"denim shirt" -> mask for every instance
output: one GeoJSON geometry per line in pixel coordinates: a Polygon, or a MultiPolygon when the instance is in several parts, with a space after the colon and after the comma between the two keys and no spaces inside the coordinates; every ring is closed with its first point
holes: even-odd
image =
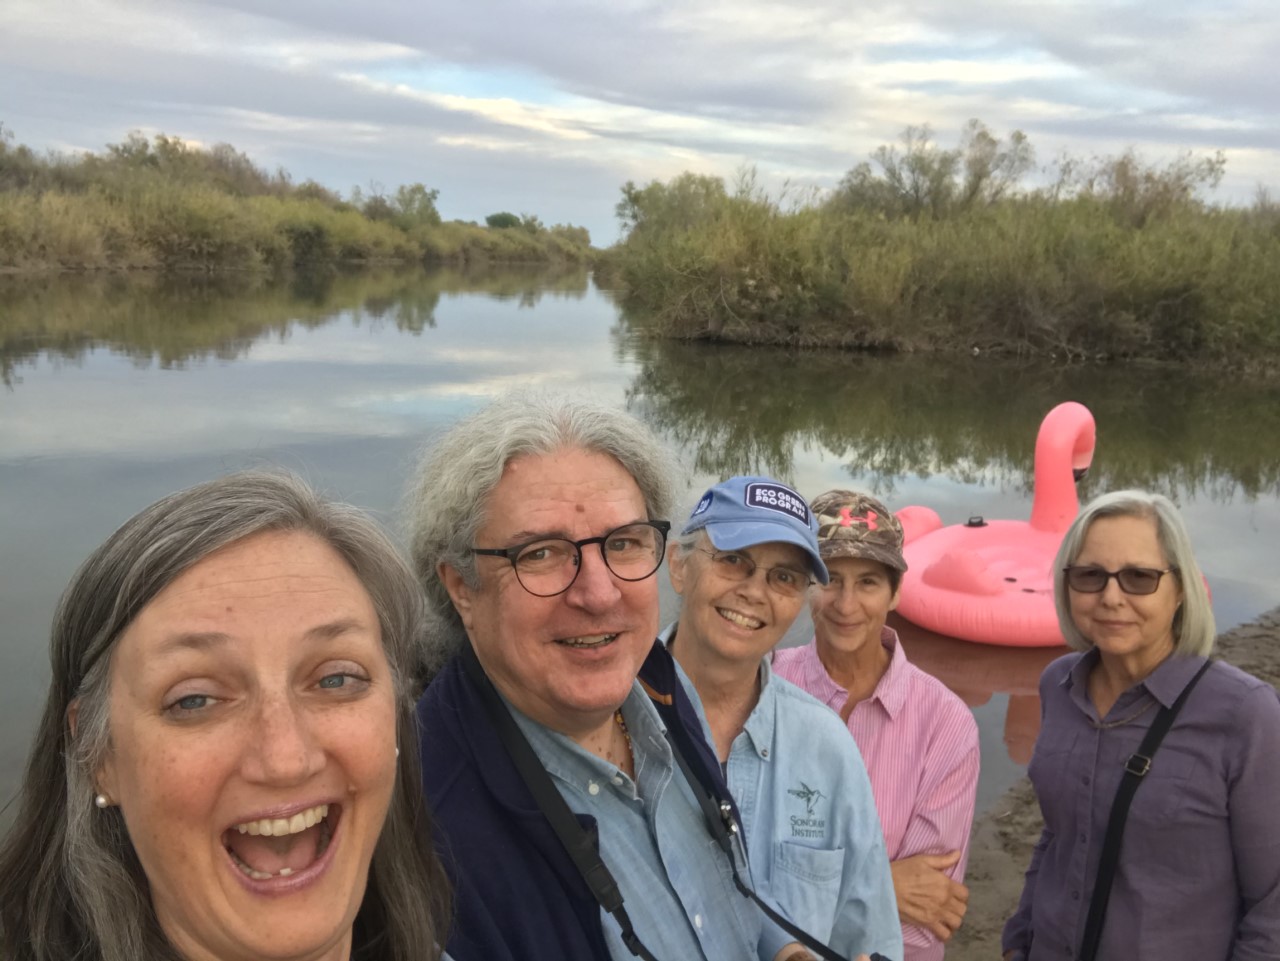
{"type": "MultiPolygon", "coordinates": [[[[727,782],[741,814],[753,882],[757,893],[776,904],[796,924],[847,957],[877,952],[892,960],[903,957],[902,935],[883,835],[868,776],[853,737],[836,714],[796,686],[774,674],[765,659],[760,666],[760,696],[741,733],[734,739],[725,768],[727,782]]],[[[699,714],[708,742],[713,742],[702,704],[692,683],[677,663],[678,677],[699,714]]],[[[660,635],[664,643],[670,640],[674,625],[660,635]]]]}
{"type": "MultiPolygon", "coordinates": [[[[596,818],[601,856],[618,884],[636,934],[655,957],[719,961],[740,961],[754,957],[769,961],[791,940],[763,917],[758,908],[736,890],[726,857],[706,829],[702,810],[682,773],[677,769],[661,720],[647,696],[636,684],[622,708],[632,742],[636,780],[563,735],[543,727],[512,707],[512,714],[571,810],[596,818]]],[[[614,961],[633,961],[634,956],[623,942],[615,920],[601,912],[605,936],[614,961]]]]}

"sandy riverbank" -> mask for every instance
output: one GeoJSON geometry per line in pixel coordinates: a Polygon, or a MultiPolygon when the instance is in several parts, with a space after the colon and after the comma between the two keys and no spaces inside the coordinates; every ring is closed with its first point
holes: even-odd
{"type": "MultiPolygon", "coordinates": [[[[1005,920],[1013,912],[1021,892],[1023,873],[1043,824],[1030,782],[1024,778],[1004,795],[974,825],[967,879],[972,894],[965,921],[948,948],[946,961],[994,961],[1000,957],[1000,935],[1005,920]]],[[[1265,615],[1220,635],[1214,655],[1280,687],[1280,606],[1265,615]]]]}

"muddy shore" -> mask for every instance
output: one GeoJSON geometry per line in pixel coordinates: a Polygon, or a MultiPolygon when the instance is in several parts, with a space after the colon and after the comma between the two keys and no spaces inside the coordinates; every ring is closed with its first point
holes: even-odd
{"type": "MultiPolygon", "coordinates": [[[[1021,892],[1023,875],[1043,823],[1030,781],[1022,779],[974,822],[966,881],[970,888],[969,908],[963,924],[945,952],[947,961],[996,961],[1000,956],[1000,936],[1005,921],[1015,908],[1021,892]]],[[[1280,606],[1252,621],[1220,635],[1214,655],[1280,688],[1280,606]]]]}

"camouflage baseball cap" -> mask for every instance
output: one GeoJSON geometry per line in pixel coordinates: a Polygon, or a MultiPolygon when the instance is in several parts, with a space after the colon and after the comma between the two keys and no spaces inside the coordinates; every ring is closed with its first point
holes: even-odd
{"type": "Polygon", "coordinates": [[[844,490],[832,490],[819,495],[810,502],[818,527],[818,543],[824,561],[842,557],[864,558],[876,561],[899,571],[907,571],[907,564],[902,554],[904,534],[900,521],[878,500],[867,494],[844,490]]]}

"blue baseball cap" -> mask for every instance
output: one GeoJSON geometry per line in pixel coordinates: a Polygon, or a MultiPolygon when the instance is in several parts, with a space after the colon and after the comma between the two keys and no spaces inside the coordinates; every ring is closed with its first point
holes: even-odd
{"type": "Polygon", "coordinates": [[[715,485],[704,493],[683,529],[682,535],[704,530],[717,550],[735,551],[766,542],[780,542],[793,544],[803,549],[809,557],[814,575],[821,584],[828,584],[829,576],[818,547],[816,521],[805,499],[793,489],[770,478],[757,476],[736,476],[715,485]]]}

